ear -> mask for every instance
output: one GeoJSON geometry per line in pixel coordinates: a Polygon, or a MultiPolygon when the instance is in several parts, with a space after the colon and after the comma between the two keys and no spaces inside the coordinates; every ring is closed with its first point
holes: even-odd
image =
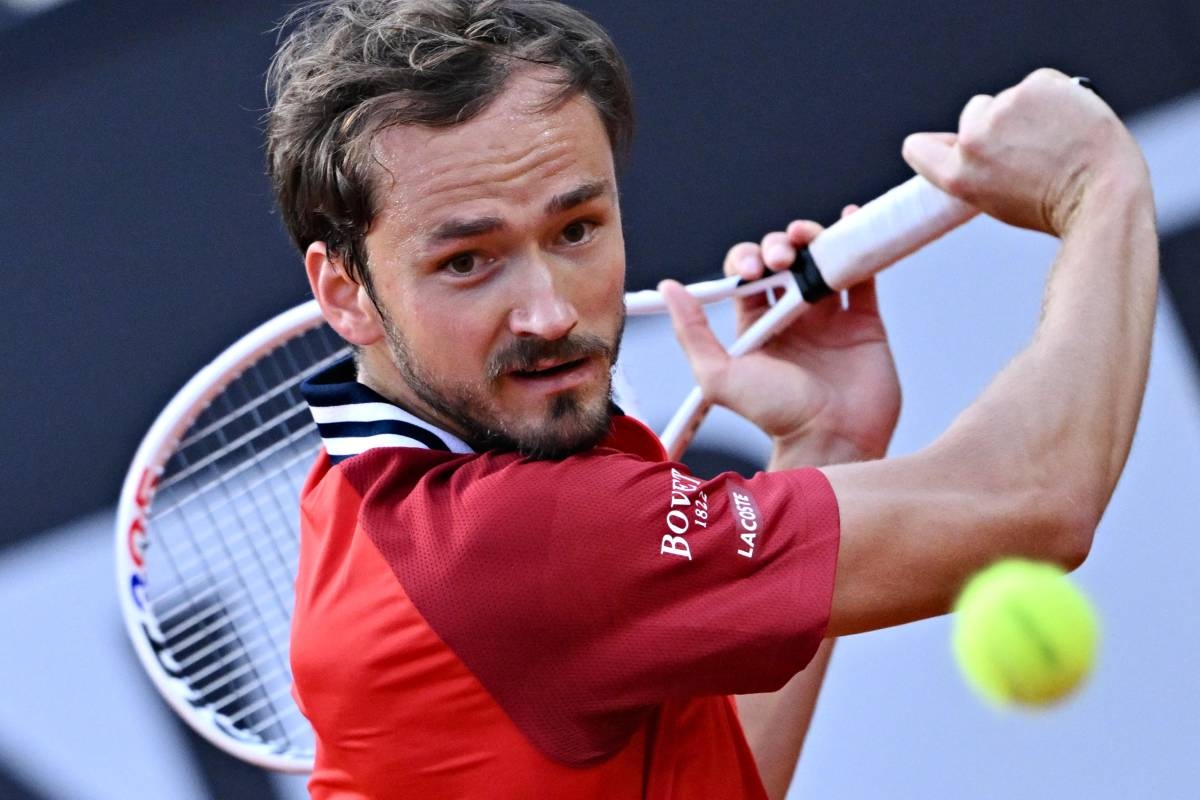
{"type": "Polygon", "coordinates": [[[324,242],[318,241],[309,245],[305,257],[306,270],[312,291],[322,310],[323,315],[332,328],[347,341],[358,346],[368,346],[381,340],[384,336],[382,321],[364,286],[352,279],[337,257],[331,257],[324,242]]]}

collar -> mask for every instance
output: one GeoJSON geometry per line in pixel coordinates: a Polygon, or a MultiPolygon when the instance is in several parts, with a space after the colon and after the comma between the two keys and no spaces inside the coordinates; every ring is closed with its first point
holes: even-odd
{"type": "MultiPolygon", "coordinates": [[[[471,454],[475,452],[465,441],[407,411],[356,380],[356,369],[351,356],[337,362],[301,384],[301,390],[308,403],[326,451],[334,464],[378,447],[404,447],[436,450],[460,454],[471,454]]],[[[613,448],[653,461],[666,460],[666,454],[657,436],[649,428],[614,405],[611,430],[600,446],[613,448]]]]}
{"type": "Polygon", "coordinates": [[[356,380],[356,371],[352,357],[347,357],[302,383],[301,389],[316,423],[324,446],[333,464],[378,447],[412,447],[464,454],[474,453],[473,449],[462,440],[403,409],[356,380]]]}

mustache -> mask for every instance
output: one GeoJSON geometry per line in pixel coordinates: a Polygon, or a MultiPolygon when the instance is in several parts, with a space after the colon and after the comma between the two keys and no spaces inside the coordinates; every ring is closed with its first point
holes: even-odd
{"type": "Polygon", "coordinates": [[[489,379],[495,380],[507,373],[515,371],[532,371],[539,362],[546,360],[562,362],[573,361],[597,355],[606,356],[610,363],[615,363],[617,352],[615,344],[599,336],[590,334],[578,334],[552,340],[536,338],[518,339],[493,356],[489,361],[487,370],[489,379]]]}

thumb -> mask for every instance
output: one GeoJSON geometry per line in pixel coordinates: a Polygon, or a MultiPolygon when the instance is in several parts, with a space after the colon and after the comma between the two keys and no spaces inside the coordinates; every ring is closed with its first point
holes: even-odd
{"type": "Polygon", "coordinates": [[[658,287],[666,303],[671,319],[674,332],[687,358],[698,383],[711,400],[710,390],[717,375],[730,362],[730,357],[724,347],[714,334],[700,303],[686,291],[680,283],[672,280],[663,280],[658,287]]]}
{"type": "Polygon", "coordinates": [[[903,142],[902,155],[906,162],[918,173],[943,190],[947,190],[946,183],[957,167],[960,157],[957,148],[957,136],[952,133],[927,133],[912,133],[903,142]]]}

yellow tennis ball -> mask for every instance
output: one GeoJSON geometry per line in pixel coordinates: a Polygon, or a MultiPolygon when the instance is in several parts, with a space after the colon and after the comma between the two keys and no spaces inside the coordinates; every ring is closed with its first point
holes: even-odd
{"type": "Polygon", "coordinates": [[[1094,664],[1099,635],[1096,615],[1089,600],[1071,583],[1060,568],[1051,564],[1017,559],[1003,560],[979,572],[967,582],[955,605],[953,651],[968,683],[995,704],[1047,705],[1066,697],[1082,682],[1094,664]]]}

